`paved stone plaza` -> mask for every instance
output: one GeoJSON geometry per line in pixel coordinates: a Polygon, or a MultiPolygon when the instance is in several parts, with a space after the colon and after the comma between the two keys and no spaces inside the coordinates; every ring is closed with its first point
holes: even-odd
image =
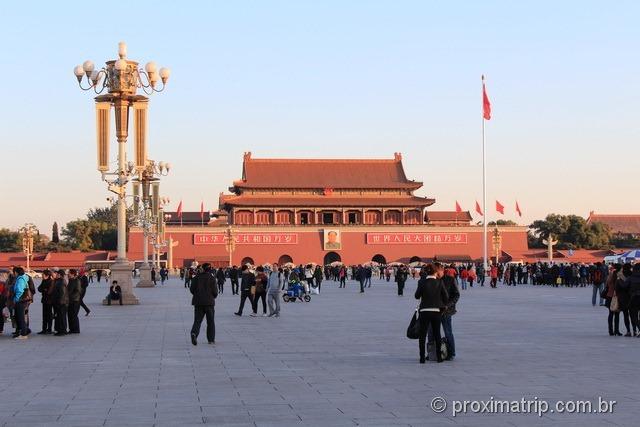
{"type": "MultiPolygon", "coordinates": [[[[32,335],[28,341],[16,342],[6,333],[0,340],[4,380],[0,382],[0,426],[173,426],[202,424],[240,426],[278,426],[301,425],[330,426],[376,425],[493,426],[552,425],[569,426],[636,425],[640,399],[637,370],[640,339],[607,336],[605,308],[590,306],[591,289],[537,288],[529,286],[472,289],[463,291],[458,313],[454,318],[458,357],[454,362],[418,364],[417,342],[406,339],[405,330],[414,305],[415,281],[410,281],[405,297],[396,297],[393,283],[377,282],[362,296],[351,281],[345,291],[332,282],[325,282],[322,295],[307,303],[284,304],[281,318],[258,318],[233,316],[240,300],[230,293],[229,283],[216,305],[216,346],[208,346],[202,330],[198,347],[190,345],[188,334],[193,319],[189,293],[174,279],[166,286],[153,289],[135,289],[142,305],[105,307],[98,304],[107,291],[106,284],[92,284],[85,299],[93,311],[89,317],[81,317],[81,335],[60,337],[32,335]],[[451,415],[451,400],[489,400],[493,396],[499,400],[545,399],[554,404],[559,400],[617,400],[613,414],[547,414],[451,415]],[[428,405],[435,396],[443,396],[450,404],[443,414],[435,414],[428,405]]],[[[39,331],[40,303],[33,305],[32,330],[39,331]]]]}

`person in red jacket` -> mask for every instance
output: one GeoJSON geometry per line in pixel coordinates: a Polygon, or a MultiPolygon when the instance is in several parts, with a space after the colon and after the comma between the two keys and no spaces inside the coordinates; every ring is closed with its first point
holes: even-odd
{"type": "Polygon", "coordinates": [[[498,269],[496,265],[492,265],[490,269],[491,287],[496,289],[498,277],[498,269]]]}

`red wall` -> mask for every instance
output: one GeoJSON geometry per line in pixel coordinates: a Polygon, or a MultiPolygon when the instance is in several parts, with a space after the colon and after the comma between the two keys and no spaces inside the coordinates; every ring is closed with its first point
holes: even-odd
{"type": "MultiPolygon", "coordinates": [[[[339,227],[326,227],[341,230],[342,250],[335,251],[341,256],[342,261],[348,264],[362,263],[370,260],[377,254],[383,255],[388,262],[396,261],[407,262],[412,257],[430,258],[446,255],[467,255],[474,259],[482,258],[482,227],[438,227],[418,226],[339,227]],[[466,233],[467,243],[455,244],[366,244],[366,233],[466,233]]],[[[314,226],[296,227],[264,227],[234,226],[234,233],[296,233],[298,237],[298,244],[236,244],[232,262],[238,266],[243,258],[250,257],[258,264],[277,262],[282,255],[290,255],[294,263],[323,262],[325,254],[329,252],[323,250],[323,228],[314,226]]],[[[228,259],[224,244],[206,245],[193,245],[193,234],[223,234],[226,228],[214,227],[184,227],[167,227],[166,234],[167,239],[171,236],[178,243],[173,252],[173,266],[183,266],[183,259],[196,259],[201,262],[208,257],[228,259]]],[[[525,227],[506,227],[500,229],[502,234],[502,251],[527,251],[527,231],[525,227]]],[[[130,234],[129,251],[129,260],[142,260],[141,232],[133,228],[130,234]]],[[[493,255],[491,229],[488,235],[489,245],[489,256],[493,255]]]]}

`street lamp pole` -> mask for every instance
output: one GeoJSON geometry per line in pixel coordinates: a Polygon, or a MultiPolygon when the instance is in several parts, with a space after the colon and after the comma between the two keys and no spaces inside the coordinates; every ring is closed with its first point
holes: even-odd
{"type": "Polygon", "coordinates": [[[35,225],[31,223],[27,223],[22,227],[18,230],[22,237],[23,252],[25,253],[26,257],[26,269],[28,273],[30,270],[30,260],[33,253],[33,249],[34,235],[40,233],[35,225]]]}
{"type": "Polygon", "coordinates": [[[107,182],[109,191],[117,194],[117,257],[111,268],[112,281],[117,281],[122,290],[122,304],[138,304],[139,300],[133,292],[132,265],[127,259],[126,246],[126,231],[127,227],[126,208],[126,186],[134,172],[141,173],[147,166],[147,152],[146,137],[148,97],[136,94],[139,88],[147,95],[164,90],[170,74],[170,69],[162,68],[158,71],[155,62],[147,63],[144,70],[138,68],[138,62],[127,59],[127,45],[120,41],[118,48],[119,59],[107,61],[105,67],[96,70],[92,61],[87,61],[73,69],[81,90],[92,90],[100,96],[95,97],[96,105],[96,113],[98,168],[102,175],[103,181],[107,182]],[[116,138],[118,143],[118,166],[116,171],[109,173],[109,148],[110,114],[112,106],[115,113],[116,138]],[[132,107],[134,111],[135,141],[135,162],[127,161],[126,152],[129,124],[129,111],[132,107]],[[158,79],[162,80],[162,86],[158,89],[158,79]],[[83,79],[86,75],[87,84],[83,87],[83,79]],[[100,95],[106,90],[106,94],[100,95]]]}

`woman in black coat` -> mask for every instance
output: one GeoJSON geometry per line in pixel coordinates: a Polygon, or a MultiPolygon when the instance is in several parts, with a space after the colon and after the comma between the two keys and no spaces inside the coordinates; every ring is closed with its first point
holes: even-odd
{"type": "Polygon", "coordinates": [[[437,277],[435,268],[433,264],[428,264],[424,270],[426,276],[420,279],[415,294],[415,298],[420,299],[419,312],[420,332],[419,341],[420,363],[425,363],[425,347],[428,328],[431,326],[436,345],[436,351],[438,363],[442,362],[441,347],[441,309],[447,305],[448,301],[448,294],[441,280],[437,277]]]}

